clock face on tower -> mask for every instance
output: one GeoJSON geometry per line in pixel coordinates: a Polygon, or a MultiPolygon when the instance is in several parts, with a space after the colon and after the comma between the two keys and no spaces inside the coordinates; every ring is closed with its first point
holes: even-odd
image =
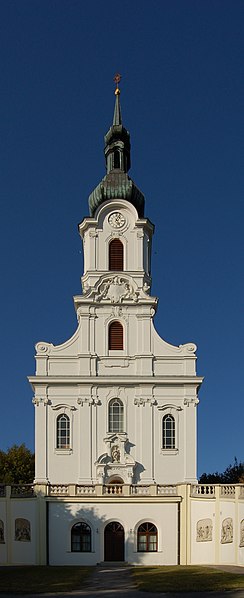
{"type": "Polygon", "coordinates": [[[114,212],[109,216],[108,221],[109,223],[112,227],[117,229],[122,227],[125,223],[125,219],[123,215],[119,212],[114,212]]]}

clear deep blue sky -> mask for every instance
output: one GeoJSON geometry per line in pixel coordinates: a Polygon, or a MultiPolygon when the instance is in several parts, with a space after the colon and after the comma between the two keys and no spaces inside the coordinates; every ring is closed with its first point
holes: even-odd
{"type": "Polygon", "coordinates": [[[152,256],[153,293],[160,298],[156,326],[161,336],[173,345],[193,341],[198,345],[198,374],[205,376],[198,411],[198,472],[222,470],[235,458],[244,460],[243,441],[243,184],[243,112],[244,2],[237,0],[149,0],[114,2],[71,0],[0,0],[0,62],[1,84],[0,102],[1,288],[1,449],[24,442],[34,448],[34,409],[31,402],[33,394],[26,377],[34,372],[34,344],[41,339],[58,344],[70,337],[76,327],[72,296],[79,293],[82,270],[82,250],[76,224],[88,214],[87,197],[104,175],[103,136],[111,123],[114,100],[113,76],[116,71],[122,72],[121,95],[123,122],[131,133],[132,163],[130,175],[146,195],[146,215],[156,224],[152,256]]]}

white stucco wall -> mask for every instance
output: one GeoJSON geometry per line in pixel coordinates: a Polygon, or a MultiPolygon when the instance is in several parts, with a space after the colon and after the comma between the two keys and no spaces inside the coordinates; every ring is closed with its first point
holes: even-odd
{"type": "Polygon", "coordinates": [[[63,503],[53,502],[49,504],[49,556],[51,565],[60,564],[72,564],[77,565],[82,564],[93,565],[104,560],[104,527],[111,521],[117,521],[124,527],[125,535],[125,560],[132,564],[144,565],[177,564],[177,519],[178,505],[174,503],[168,504],[128,503],[108,500],[110,502],[97,504],[81,503],[63,503]],[[157,526],[158,532],[158,552],[153,553],[137,553],[137,546],[136,532],[138,524],[146,521],[151,522],[157,526]],[[89,524],[92,530],[92,553],[79,553],[71,552],[70,538],[72,525],[80,521],[84,521],[89,524]]]}
{"type": "Polygon", "coordinates": [[[244,565],[244,546],[240,546],[240,526],[244,516],[244,501],[240,497],[240,486],[231,486],[234,491],[233,497],[224,498],[220,498],[221,487],[217,487],[216,492],[216,498],[205,497],[193,498],[189,498],[190,521],[189,526],[185,532],[190,535],[190,551],[189,564],[231,564],[244,565]],[[212,541],[197,541],[197,522],[206,519],[210,519],[212,523],[212,541]],[[226,519],[230,519],[233,526],[233,534],[227,542],[223,541],[223,523],[226,519]]]}
{"type": "Polygon", "coordinates": [[[33,565],[38,564],[39,560],[38,547],[38,540],[40,532],[39,528],[38,511],[38,505],[36,499],[12,499],[8,497],[0,499],[0,517],[4,522],[4,544],[0,543],[0,564],[25,565],[33,565]],[[20,541],[15,539],[15,520],[18,518],[22,518],[28,520],[30,523],[30,541],[20,541]]]}

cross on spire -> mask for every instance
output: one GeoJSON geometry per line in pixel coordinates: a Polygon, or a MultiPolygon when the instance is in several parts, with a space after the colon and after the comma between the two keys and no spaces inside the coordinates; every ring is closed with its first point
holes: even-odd
{"type": "Polygon", "coordinates": [[[116,73],[114,77],[114,81],[116,85],[115,94],[116,95],[120,94],[119,84],[121,80],[121,78],[122,78],[120,73],[116,73]]]}

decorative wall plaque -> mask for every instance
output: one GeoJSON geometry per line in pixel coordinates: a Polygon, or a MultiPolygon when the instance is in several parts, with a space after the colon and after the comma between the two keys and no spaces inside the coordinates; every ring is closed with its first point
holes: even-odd
{"type": "Polygon", "coordinates": [[[29,520],[22,518],[17,518],[15,521],[15,540],[18,541],[28,542],[31,541],[31,537],[30,524],[29,520]]]}
{"type": "Polygon", "coordinates": [[[244,547],[244,518],[240,523],[240,547],[244,547]]]}
{"type": "Polygon", "coordinates": [[[202,519],[197,522],[197,523],[196,532],[197,530],[196,541],[199,542],[203,542],[212,541],[212,521],[213,520],[205,518],[207,519],[202,519]]]}
{"type": "Polygon", "coordinates": [[[221,538],[221,542],[222,544],[229,543],[233,542],[233,519],[229,517],[229,518],[224,519],[222,523],[221,538]]]}

